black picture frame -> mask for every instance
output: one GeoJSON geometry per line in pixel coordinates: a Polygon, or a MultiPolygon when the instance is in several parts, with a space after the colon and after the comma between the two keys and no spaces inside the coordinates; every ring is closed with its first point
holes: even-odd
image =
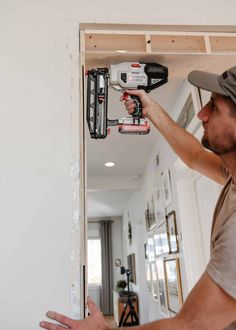
{"type": "Polygon", "coordinates": [[[144,243],[144,254],[145,260],[148,260],[148,244],[146,243],[144,243]]]}
{"type": "Polygon", "coordinates": [[[147,209],[145,211],[145,216],[146,230],[149,231],[150,230],[149,215],[149,206],[147,202],[147,209]]]}
{"type": "Polygon", "coordinates": [[[129,255],[128,254],[127,259],[128,268],[130,271],[130,282],[134,283],[135,285],[136,283],[136,271],[135,254],[133,253],[129,255]]]}

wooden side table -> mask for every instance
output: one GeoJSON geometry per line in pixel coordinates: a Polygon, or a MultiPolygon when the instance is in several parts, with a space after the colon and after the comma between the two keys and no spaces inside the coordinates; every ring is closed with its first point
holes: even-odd
{"type": "MultiPolygon", "coordinates": [[[[114,318],[117,325],[117,326],[119,325],[119,321],[120,319],[126,303],[127,301],[127,296],[123,295],[121,298],[118,293],[114,291],[113,294],[113,298],[114,314],[114,318]]],[[[137,295],[132,295],[131,299],[130,297],[132,303],[134,307],[134,311],[135,311],[138,317],[139,317],[138,312],[138,299],[137,295]]],[[[129,312],[129,308],[127,308],[125,316],[125,318],[128,312],[129,312]]],[[[129,317],[127,320],[127,322],[131,322],[131,318],[129,317]]]]}

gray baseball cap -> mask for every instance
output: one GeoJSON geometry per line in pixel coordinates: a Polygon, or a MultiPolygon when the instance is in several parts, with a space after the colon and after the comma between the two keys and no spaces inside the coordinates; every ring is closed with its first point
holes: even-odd
{"type": "Polygon", "coordinates": [[[219,94],[230,97],[232,101],[236,104],[236,66],[230,68],[220,75],[204,72],[203,71],[195,70],[189,73],[188,77],[188,81],[195,86],[202,89],[219,94]]]}

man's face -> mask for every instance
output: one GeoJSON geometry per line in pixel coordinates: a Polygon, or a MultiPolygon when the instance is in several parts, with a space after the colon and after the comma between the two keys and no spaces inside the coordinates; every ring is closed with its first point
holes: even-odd
{"type": "Polygon", "coordinates": [[[219,155],[223,155],[231,153],[236,151],[236,117],[232,116],[230,108],[231,104],[230,103],[231,101],[224,97],[218,94],[213,93],[210,100],[203,108],[198,114],[198,118],[202,121],[202,124],[204,128],[204,134],[202,138],[202,145],[206,148],[210,150],[219,155]]]}

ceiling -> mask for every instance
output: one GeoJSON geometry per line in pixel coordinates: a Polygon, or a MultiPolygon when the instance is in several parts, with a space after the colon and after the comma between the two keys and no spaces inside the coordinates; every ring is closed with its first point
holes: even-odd
{"type": "MultiPolygon", "coordinates": [[[[135,136],[119,134],[117,127],[112,127],[111,132],[106,139],[95,140],[91,139],[87,128],[87,164],[88,204],[88,217],[99,217],[118,216],[122,215],[125,207],[134,190],[140,189],[142,185],[144,171],[151,154],[156,143],[157,133],[155,128],[151,126],[150,134],[142,136],[134,135],[135,136]],[[112,160],[116,165],[111,168],[104,166],[104,163],[112,160]]],[[[170,111],[179,90],[183,84],[183,80],[178,78],[169,81],[166,85],[159,88],[151,93],[152,97],[170,111]]],[[[108,109],[109,119],[114,119],[127,116],[123,103],[119,101],[120,94],[109,88],[109,100],[108,109]]]]}
{"type": "MultiPolygon", "coordinates": [[[[149,135],[128,135],[120,134],[117,127],[111,127],[111,132],[106,139],[91,139],[87,129],[87,159],[88,187],[89,190],[98,190],[135,189],[140,187],[140,181],[138,176],[143,174],[147,161],[152,151],[156,141],[157,131],[152,125],[149,135]],[[105,167],[104,162],[112,161],[116,163],[116,166],[109,168],[105,167]]],[[[170,111],[174,102],[178,92],[182,85],[183,80],[179,79],[172,79],[165,85],[154,91],[149,94],[155,99],[159,101],[162,106],[170,111]]],[[[109,88],[109,92],[108,115],[109,119],[114,119],[124,117],[128,115],[122,102],[119,101],[121,94],[109,88]]]]}
{"type": "MultiPolygon", "coordinates": [[[[87,164],[87,213],[88,217],[102,217],[121,216],[128,201],[134,190],[138,189],[142,186],[143,174],[148,161],[156,143],[157,133],[155,128],[151,125],[151,133],[145,136],[130,136],[119,134],[116,127],[112,127],[110,135],[106,139],[96,140],[91,139],[87,130],[86,142],[87,164]],[[117,166],[110,168],[105,167],[104,163],[108,161],[114,161],[117,166]]],[[[220,73],[229,67],[235,65],[236,61],[236,55],[214,54],[215,55],[190,54],[128,54],[118,54],[102,53],[96,54],[96,58],[92,58],[90,52],[88,55],[89,60],[88,65],[96,67],[107,66],[110,64],[122,61],[154,61],[167,66],[169,70],[169,79],[168,83],[151,92],[151,96],[167,110],[170,114],[187,74],[192,70],[197,69],[216,73],[220,73]]],[[[108,115],[109,119],[115,119],[123,117],[127,115],[123,104],[119,101],[120,97],[119,93],[109,87],[109,94],[108,115]]]]}

